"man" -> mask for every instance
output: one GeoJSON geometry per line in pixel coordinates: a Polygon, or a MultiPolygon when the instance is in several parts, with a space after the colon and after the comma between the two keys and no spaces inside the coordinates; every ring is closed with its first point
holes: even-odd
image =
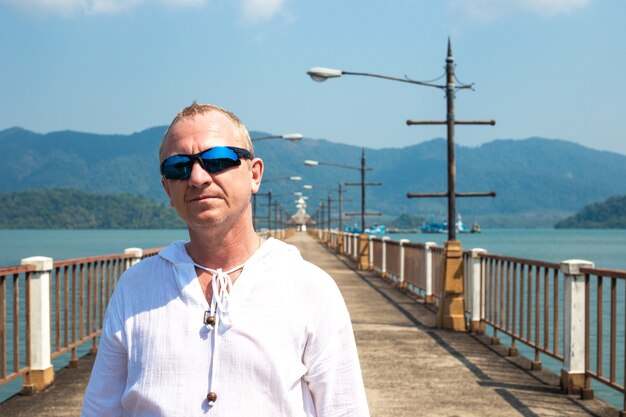
{"type": "Polygon", "coordinates": [[[164,136],[159,152],[163,185],[172,205],[188,226],[190,240],[175,242],[154,257],[146,259],[128,270],[120,280],[108,307],[99,349],[83,406],[83,416],[225,416],[229,417],[332,416],[369,416],[351,324],[345,304],[332,278],[302,258],[296,248],[274,239],[263,241],[253,228],[250,198],[259,189],[264,168],[262,160],[253,156],[253,148],[248,132],[236,116],[218,106],[193,104],[177,114],[164,136]]]}

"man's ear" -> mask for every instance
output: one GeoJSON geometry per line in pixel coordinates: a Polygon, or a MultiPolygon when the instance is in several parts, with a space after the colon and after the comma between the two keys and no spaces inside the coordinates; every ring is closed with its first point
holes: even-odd
{"type": "Polygon", "coordinates": [[[174,207],[171,197],[169,186],[169,185],[166,179],[162,177],[161,178],[161,182],[164,189],[170,200],[170,206],[173,207],[174,207]]]}
{"type": "Polygon", "coordinates": [[[264,164],[261,158],[254,158],[251,162],[251,190],[253,194],[257,193],[260,187],[263,174],[264,170],[264,164]]]}

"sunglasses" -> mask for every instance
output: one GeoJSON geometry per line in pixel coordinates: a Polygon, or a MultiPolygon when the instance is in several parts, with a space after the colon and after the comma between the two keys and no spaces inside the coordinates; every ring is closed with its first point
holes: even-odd
{"type": "Polygon", "coordinates": [[[241,158],[249,159],[253,158],[251,152],[245,149],[241,148],[226,146],[217,146],[195,154],[180,154],[171,156],[165,159],[161,164],[160,168],[163,178],[177,180],[185,180],[189,179],[195,161],[197,161],[204,170],[211,174],[218,173],[229,168],[241,165],[241,158]]]}

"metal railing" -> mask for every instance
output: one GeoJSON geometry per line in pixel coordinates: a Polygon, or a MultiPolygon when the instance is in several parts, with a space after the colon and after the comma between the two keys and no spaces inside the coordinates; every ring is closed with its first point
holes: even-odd
{"type": "Polygon", "coordinates": [[[31,266],[0,267],[0,385],[26,375],[30,370],[30,286],[31,274],[35,268],[31,266]],[[12,354],[9,359],[8,342],[12,347],[12,354]]]}
{"type": "Polygon", "coordinates": [[[96,351],[98,337],[101,333],[106,306],[118,280],[124,271],[139,260],[157,254],[161,248],[144,250],[129,249],[130,253],[79,258],[54,262],[49,258],[40,258],[50,262],[51,269],[41,270],[32,265],[26,265],[0,268],[0,386],[24,376],[24,388],[32,389],[28,376],[33,370],[31,345],[34,337],[41,338],[50,335],[48,342],[50,346],[40,350],[49,353],[49,357],[40,359],[49,364],[54,359],[66,353],[71,352],[70,367],[78,360],[77,347],[88,343],[92,344],[91,351],[96,351]],[[44,300],[50,300],[49,311],[45,311],[48,303],[42,303],[43,307],[33,302],[32,288],[35,281],[42,285],[33,277],[48,274],[44,282],[48,284],[39,295],[44,294],[44,300]],[[37,323],[47,329],[35,328],[31,325],[33,310],[36,316],[49,317],[49,323],[37,323]]]}
{"type": "Polygon", "coordinates": [[[559,284],[563,279],[559,264],[522,259],[489,254],[481,254],[484,278],[482,294],[485,300],[483,316],[483,321],[494,328],[494,339],[498,339],[498,331],[511,336],[511,351],[517,352],[517,341],[522,342],[534,350],[533,364],[535,368],[541,368],[540,352],[563,361],[563,349],[560,344],[563,339],[562,328],[559,324],[563,313],[559,300],[562,295],[559,284]]]}
{"type": "Polygon", "coordinates": [[[623,395],[622,409],[626,412],[626,345],[625,341],[626,327],[626,271],[595,268],[581,268],[580,272],[584,274],[585,310],[585,321],[584,328],[585,350],[585,375],[584,390],[590,390],[592,379],[617,391],[623,395]],[[622,371],[621,381],[617,379],[618,369],[622,371]]]}
{"type": "MultiPolygon", "coordinates": [[[[542,354],[562,363],[561,377],[564,388],[569,393],[581,393],[583,398],[593,397],[592,380],[620,394],[623,406],[621,416],[626,414],[626,271],[593,268],[591,263],[584,261],[564,261],[560,264],[493,254],[479,249],[463,253],[464,298],[466,314],[479,334],[490,328],[492,344],[501,343],[499,335],[505,335],[510,342],[509,355],[521,353],[529,356],[532,369],[542,369],[542,354]],[[583,378],[582,388],[575,380],[580,374],[583,378]]],[[[445,266],[445,249],[430,243],[405,243],[378,237],[369,237],[369,250],[370,268],[385,278],[390,278],[422,299],[437,306],[443,289],[445,266]]],[[[349,253],[351,234],[345,234],[344,253],[353,260],[357,257],[349,253]]],[[[359,244],[355,237],[354,245],[359,244]]]]}
{"type": "Polygon", "coordinates": [[[426,275],[425,270],[426,261],[425,244],[408,243],[403,245],[405,253],[404,254],[405,258],[403,276],[408,289],[423,297],[426,297],[426,275]]]}
{"type": "Polygon", "coordinates": [[[396,281],[400,281],[403,275],[403,271],[401,271],[402,263],[402,252],[403,248],[401,242],[390,240],[385,241],[385,256],[387,261],[385,267],[386,276],[396,281]]]}
{"type": "Polygon", "coordinates": [[[101,332],[105,308],[113,289],[122,273],[129,267],[133,254],[99,256],[55,262],[52,272],[52,278],[55,283],[52,298],[52,312],[54,316],[52,321],[53,347],[51,354],[53,359],[71,350],[71,361],[77,361],[77,347],[91,341],[93,350],[97,349],[97,338],[101,332]]]}

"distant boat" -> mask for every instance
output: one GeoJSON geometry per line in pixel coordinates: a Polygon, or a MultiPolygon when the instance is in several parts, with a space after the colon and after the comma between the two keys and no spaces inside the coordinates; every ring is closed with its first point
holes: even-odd
{"type": "Polygon", "coordinates": [[[370,227],[365,229],[365,233],[370,234],[385,234],[386,232],[386,227],[383,225],[374,225],[370,227]]]}
{"type": "MultiPolygon", "coordinates": [[[[383,225],[373,225],[375,226],[368,227],[365,229],[365,233],[368,234],[385,234],[386,232],[386,227],[383,225]]],[[[355,233],[360,234],[361,230],[358,226],[354,225],[355,226],[349,226],[344,228],[344,231],[351,233],[355,233]]]]}
{"type": "MultiPolygon", "coordinates": [[[[436,222],[433,215],[430,222],[423,225],[419,230],[423,233],[436,233],[441,234],[448,233],[448,225],[447,221],[440,222],[436,222]]],[[[460,214],[457,217],[456,225],[455,223],[457,233],[468,233],[470,232],[463,223],[460,214]]]]}
{"type": "Polygon", "coordinates": [[[481,229],[479,224],[476,222],[475,221],[470,231],[470,233],[481,233],[481,229]]]}
{"type": "Polygon", "coordinates": [[[445,233],[448,231],[447,222],[436,222],[433,214],[429,223],[425,223],[424,225],[419,228],[422,233],[428,233],[432,234],[445,233]]]}

